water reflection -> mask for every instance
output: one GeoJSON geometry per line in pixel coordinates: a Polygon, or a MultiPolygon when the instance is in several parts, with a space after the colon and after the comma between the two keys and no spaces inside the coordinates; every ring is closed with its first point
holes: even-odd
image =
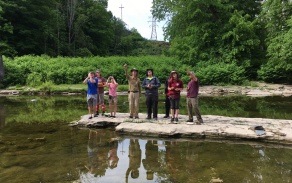
{"type": "Polygon", "coordinates": [[[136,179],[139,177],[139,170],[141,162],[141,150],[140,146],[139,141],[138,139],[130,139],[129,150],[128,156],[129,158],[129,164],[128,168],[126,172],[126,183],[128,183],[129,174],[131,174],[131,178],[136,179]]]}
{"type": "Polygon", "coordinates": [[[115,137],[112,131],[110,135],[103,135],[103,131],[94,131],[90,130],[88,142],[90,145],[90,152],[96,152],[98,153],[88,154],[89,162],[95,169],[86,168],[86,172],[81,174],[80,179],[81,182],[140,182],[188,182],[192,183],[201,182],[209,182],[214,178],[230,182],[290,182],[292,163],[292,151],[289,149],[279,149],[269,148],[262,145],[249,145],[233,143],[208,142],[204,141],[187,141],[148,139],[126,138],[115,137]],[[114,166],[111,166],[112,162],[114,162],[114,166]]]}
{"type": "Polygon", "coordinates": [[[5,118],[6,114],[5,116],[5,110],[4,105],[1,105],[0,108],[0,129],[4,128],[5,124],[5,118]]]}

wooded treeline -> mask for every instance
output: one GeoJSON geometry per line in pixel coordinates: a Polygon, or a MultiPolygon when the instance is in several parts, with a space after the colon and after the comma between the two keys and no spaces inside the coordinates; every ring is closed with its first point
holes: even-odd
{"type": "Polygon", "coordinates": [[[7,56],[20,56],[30,54],[38,55],[45,54],[53,57],[58,56],[68,56],[72,57],[121,55],[125,56],[130,55],[158,55],[162,54],[163,50],[166,45],[158,42],[149,41],[143,38],[135,28],[128,30],[125,23],[117,17],[113,16],[111,12],[107,10],[107,0],[14,0],[0,0],[0,54],[7,56]]]}
{"type": "Polygon", "coordinates": [[[169,40],[171,44],[170,51],[171,55],[177,56],[183,63],[197,67],[200,71],[205,70],[207,74],[211,74],[219,68],[234,65],[238,66],[238,71],[242,72],[250,79],[256,80],[259,79],[271,82],[275,82],[292,83],[292,15],[292,0],[190,0],[154,0],[153,9],[153,15],[159,20],[167,19],[168,23],[165,29],[165,35],[169,40]]]}
{"type": "MultiPolygon", "coordinates": [[[[153,55],[164,55],[176,58],[180,65],[190,66],[200,77],[204,84],[218,84],[223,83],[240,84],[247,80],[260,80],[277,83],[292,83],[292,0],[239,0],[235,1],[227,0],[153,0],[153,16],[160,20],[168,20],[165,29],[165,37],[170,43],[145,40],[136,29],[127,30],[125,23],[107,11],[107,0],[48,0],[44,1],[34,0],[0,0],[0,54],[7,56],[38,55],[79,57],[100,56],[130,56],[153,55]]],[[[146,61],[146,67],[151,67],[146,61]]]]}

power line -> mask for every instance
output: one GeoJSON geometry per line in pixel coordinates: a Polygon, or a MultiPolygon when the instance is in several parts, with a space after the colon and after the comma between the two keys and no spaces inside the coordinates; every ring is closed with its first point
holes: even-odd
{"type": "Polygon", "coordinates": [[[124,7],[123,8],[122,3],[120,7],[119,7],[121,10],[121,21],[122,19],[122,10],[124,7]]]}

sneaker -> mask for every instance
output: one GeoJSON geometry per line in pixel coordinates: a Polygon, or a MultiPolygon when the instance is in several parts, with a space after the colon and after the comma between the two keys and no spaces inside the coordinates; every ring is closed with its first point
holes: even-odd
{"type": "Polygon", "coordinates": [[[150,117],[145,118],[148,120],[149,120],[152,118],[150,117]]]}
{"type": "Polygon", "coordinates": [[[92,119],[92,116],[91,116],[87,119],[92,119]]]}
{"type": "Polygon", "coordinates": [[[105,114],[105,112],[102,112],[102,116],[106,115],[105,114]]]}
{"type": "Polygon", "coordinates": [[[135,117],[135,119],[139,119],[139,117],[135,117]]]}
{"type": "Polygon", "coordinates": [[[96,115],[95,113],[94,117],[98,117],[97,113],[96,115]]]}
{"type": "Polygon", "coordinates": [[[194,125],[196,123],[192,122],[187,122],[187,125],[194,125]]]}
{"type": "Polygon", "coordinates": [[[153,118],[153,120],[157,121],[158,119],[157,118],[153,118]]]}
{"type": "Polygon", "coordinates": [[[200,123],[204,123],[202,119],[199,120],[200,123]]]}
{"type": "Polygon", "coordinates": [[[162,118],[169,118],[169,115],[166,115],[162,118]]]}
{"type": "Polygon", "coordinates": [[[171,118],[171,122],[174,122],[174,118],[171,118]]]}
{"type": "Polygon", "coordinates": [[[178,122],[178,118],[175,118],[175,122],[178,122]]]}
{"type": "Polygon", "coordinates": [[[99,114],[99,112],[97,110],[95,114],[97,117],[99,114]]]}
{"type": "Polygon", "coordinates": [[[129,118],[133,118],[133,116],[129,116],[129,118]]]}
{"type": "Polygon", "coordinates": [[[185,122],[193,122],[193,119],[190,119],[185,122]]]}
{"type": "Polygon", "coordinates": [[[111,117],[116,118],[116,116],[113,116],[111,117]]]}

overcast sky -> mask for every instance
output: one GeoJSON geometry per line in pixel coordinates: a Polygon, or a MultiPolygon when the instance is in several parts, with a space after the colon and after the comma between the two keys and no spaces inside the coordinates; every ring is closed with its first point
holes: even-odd
{"type": "MultiPolygon", "coordinates": [[[[151,38],[151,30],[152,30],[150,21],[152,21],[151,17],[152,17],[150,10],[152,5],[152,0],[108,0],[108,10],[112,12],[114,16],[118,17],[116,18],[121,18],[121,8],[119,8],[122,4],[122,8],[122,19],[127,25],[127,29],[136,28],[138,31],[144,38],[149,39],[151,38]]],[[[163,40],[163,33],[162,29],[165,22],[164,22],[157,23],[156,31],[157,33],[157,40],[163,40]]]]}

